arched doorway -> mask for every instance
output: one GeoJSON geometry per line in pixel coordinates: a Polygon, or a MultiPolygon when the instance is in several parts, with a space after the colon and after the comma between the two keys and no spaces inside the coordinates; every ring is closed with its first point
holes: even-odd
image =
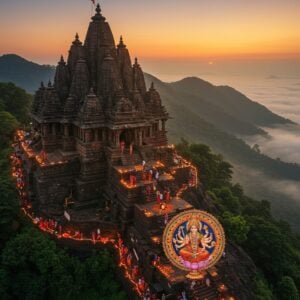
{"type": "Polygon", "coordinates": [[[131,130],[127,129],[125,130],[123,130],[120,135],[119,138],[120,143],[123,142],[125,142],[126,147],[129,147],[131,143],[135,142],[134,141],[134,139],[133,132],[131,130]]]}

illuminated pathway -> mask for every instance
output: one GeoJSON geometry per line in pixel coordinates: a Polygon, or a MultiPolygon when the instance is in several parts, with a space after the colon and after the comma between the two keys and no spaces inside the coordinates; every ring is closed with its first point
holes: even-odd
{"type": "MultiPolygon", "coordinates": [[[[58,240],[65,241],[73,241],[77,243],[83,243],[92,247],[109,244],[118,252],[118,265],[122,271],[124,277],[130,284],[133,291],[142,299],[159,299],[157,295],[151,292],[149,285],[145,280],[137,263],[134,259],[134,255],[124,244],[120,234],[114,229],[100,233],[100,228],[94,228],[86,232],[75,230],[69,226],[62,225],[55,220],[42,218],[34,213],[32,205],[29,201],[25,185],[25,175],[23,169],[23,160],[17,153],[17,149],[21,150],[26,154],[28,158],[34,159],[42,168],[50,165],[63,164],[68,162],[61,160],[53,160],[44,153],[37,154],[31,149],[26,140],[26,132],[18,130],[16,136],[17,142],[11,146],[16,150],[11,156],[12,172],[12,176],[16,178],[16,185],[21,201],[21,209],[31,222],[42,231],[58,240]]],[[[175,159],[179,159],[180,163],[171,167],[169,176],[174,175],[178,169],[188,167],[192,170],[190,180],[178,189],[170,203],[164,202],[159,204],[155,203],[148,203],[152,208],[149,210],[144,210],[144,214],[149,218],[155,213],[161,214],[163,212],[167,214],[180,200],[182,195],[188,188],[197,186],[198,178],[197,169],[188,161],[177,155],[175,159]],[[164,204],[165,208],[162,210],[161,205],[164,204]]],[[[161,262],[159,256],[156,256],[151,265],[167,278],[173,271],[170,265],[166,265],[161,262]]],[[[219,299],[228,299],[233,300],[233,297],[225,298],[227,287],[221,282],[218,287],[219,295],[219,299]]],[[[138,184],[133,184],[124,180],[120,184],[129,189],[136,188],[138,184]]],[[[117,170],[121,175],[129,172],[128,167],[123,167],[117,170]]],[[[154,166],[157,168],[165,166],[161,162],[157,161],[154,166]]],[[[160,237],[152,237],[153,241],[160,244],[160,237]]],[[[214,271],[210,274],[213,279],[219,275],[214,271]]],[[[135,166],[135,171],[141,171],[142,166],[135,166]]],[[[172,145],[167,147],[175,148],[172,145]]],[[[187,208],[192,207],[187,204],[187,208]]]]}
{"type": "MultiPolygon", "coordinates": [[[[69,240],[79,242],[91,243],[90,246],[111,244],[117,251],[119,255],[119,266],[123,271],[125,277],[131,284],[134,290],[141,298],[148,297],[152,299],[156,299],[155,294],[151,294],[148,283],[144,279],[140,273],[139,267],[133,264],[132,257],[133,257],[128,248],[124,245],[120,235],[116,232],[110,235],[97,232],[97,228],[92,231],[89,235],[79,231],[70,230],[64,227],[54,220],[41,218],[32,211],[32,204],[29,202],[25,187],[25,179],[22,167],[22,159],[15,153],[11,156],[12,168],[12,174],[16,179],[16,185],[21,201],[22,210],[29,220],[42,231],[60,240],[69,240]]],[[[34,158],[41,167],[57,164],[63,164],[67,162],[62,160],[54,161],[49,161],[49,160],[44,153],[37,154],[30,148],[26,142],[26,132],[19,130],[16,135],[17,141],[18,142],[12,145],[15,150],[19,147],[29,158],[34,158]]],[[[197,186],[197,169],[189,162],[180,157],[181,161],[181,165],[188,166],[192,168],[194,176],[194,180],[188,184],[184,184],[176,193],[176,199],[178,199],[187,188],[197,186]]],[[[167,275],[166,267],[157,260],[153,264],[161,273],[167,275]]],[[[173,175],[180,166],[171,168],[173,175]]],[[[164,166],[159,162],[157,162],[157,167],[164,166]]],[[[126,182],[121,182],[125,186],[129,185],[126,182]]],[[[174,148],[174,146],[166,146],[170,147],[174,148]]],[[[128,188],[132,188],[130,185],[128,188]]]]}

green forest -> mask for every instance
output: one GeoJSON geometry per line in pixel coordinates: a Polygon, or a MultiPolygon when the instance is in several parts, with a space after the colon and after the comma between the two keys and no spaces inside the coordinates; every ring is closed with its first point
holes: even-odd
{"type": "MultiPolygon", "coordinates": [[[[121,299],[127,298],[119,283],[114,277],[113,269],[116,268],[112,253],[107,250],[101,250],[84,259],[79,258],[58,247],[53,241],[41,233],[29,223],[21,213],[15,183],[12,178],[9,157],[12,150],[11,145],[14,133],[17,128],[29,122],[29,111],[31,103],[31,96],[21,89],[10,83],[0,83],[0,90],[0,243],[1,259],[0,272],[0,291],[1,299],[121,299]]],[[[177,146],[177,151],[193,162],[199,170],[201,181],[207,193],[211,198],[216,208],[217,214],[225,229],[227,239],[241,246],[254,261],[259,271],[256,277],[256,291],[257,299],[288,299],[295,300],[299,299],[300,283],[300,238],[292,232],[288,223],[272,218],[270,204],[267,200],[257,201],[246,196],[241,186],[231,182],[233,167],[220,156],[213,153],[208,146],[201,144],[190,144],[183,139],[177,146]]]]}
{"type": "Polygon", "coordinates": [[[176,148],[181,154],[192,161],[198,167],[201,180],[207,192],[211,197],[213,202],[217,209],[219,219],[223,225],[226,233],[226,238],[242,247],[253,260],[256,266],[261,271],[257,274],[256,283],[256,291],[257,299],[299,299],[300,281],[300,238],[292,232],[288,223],[283,221],[274,219],[271,214],[271,210],[270,203],[265,200],[257,201],[246,196],[243,191],[242,187],[238,184],[232,184],[231,177],[233,172],[230,164],[224,161],[221,155],[213,154],[208,146],[201,144],[189,144],[187,141],[183,140],[176,148]]]}
{"type": "Polygon", "coordinates": [[[60,248],[50,239],[42,234],[27,221],[20,212],[17,192],[11,174],[11,169],[9,157],[12,150],[11,145],[15,130],[29,120],[28,114],[31,103],[31,96],[21,89],[10,83],[0,83],[0,217],[0,248],[1,252],[0,261],[0,299],[7,299],[96,299],[128,299],[115,279],[113,269],[117,268],[111,252],[105,250],[99,251],[84,260],[70,254],[65,250],[60,248]]]}

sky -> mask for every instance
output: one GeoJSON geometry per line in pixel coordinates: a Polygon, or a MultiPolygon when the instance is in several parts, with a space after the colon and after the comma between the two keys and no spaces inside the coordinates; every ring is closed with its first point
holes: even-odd
{"type": "MultiPolygon", "coordinates": [[[[218,60],[274,59],[272,60],[300,59],[300,0],[161,0],[153,0],[149,1],[139,0],[104,0],[100,2],[103,14],[110,24],[116,40],[122,34],[132,56],[137,56],[145,61],[169,61],[170,65],[175,61],[180,62],[185,61],[192,64],[196,61],[204,61],[211,65],[218,60]]],[[[91,14],[91,1],[87,0],[0,0],[0,54],[11,53],[16,53],[28,59],[41,63],[55,64],[61,54],[66,56],[71,42],[76,32],[84,39],[91,14]]]]}

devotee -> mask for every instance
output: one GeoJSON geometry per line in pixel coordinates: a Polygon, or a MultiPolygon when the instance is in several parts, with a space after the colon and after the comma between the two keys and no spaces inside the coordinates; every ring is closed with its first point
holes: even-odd
{"type": "Polygon", "coordinates": [[[130,156],[134,155],[133,154],[133,145],[134,144],[130,143],[130,156]]]}
{"type": "Polygon", "coordinates": [[[164,199],[163,194],[164,193],[160,193],[160,202],[162,203],[164,199]]]}
{"type": "Polygon", "coordinates": [[[211,282],[210,284],[210,279],[211,278],[207,277],[205,282],[207,287],[211,287],[210,286],[211,282]]]}
{"type": "Polygon", "coordinates": [[[101,232],[100,228],[97,228],[97,239],[100,239],[101,237],[101,232]]]}
{"type": "Polygon", "coordinates": [[[126,263],[127,261],[127,265],[130,269],[131,268],[132,260],[132,256],[130,252],[127,256],[127,260],[126,263]]]}
{"type": "Polygon", "coordinates": [[[145,181],[146,181],[147,177],[147,175],[145,171],[143,171],[142,174],[142,180],[145,181]]]}
{"type": "Polygon", "coordinates": [[[164,221],[165,225],[167,225],[169,217],[168,218],[168,213],[166,213],[165,216],[164,221]]]}
{"type": "Polygon", "coordinates": [[[168,189],[166,192],[165,198],[166,202],[169,202],[170,200],[170,192],[168,189]]]}
{"type": "Polygon", "coordinates": [[[148,180],[151,181],[152,179],[153,171],[154,170],[150,169],[148,175],[148,180]]]}
{"type": "Polygon", "coordinates": [[[125,143],[126,142],[122,141],[120,143],[121,154],[125,153],[124,152],[125,147],[125,143]]]}
{"type": "Polygon", "coordinates": [[[155,174],[155,178],[158,182],[159,178],[159,172],[157,170],[155,174]]]}
{"type": "Polygon", "coordinates": [[[160,204],[160,193],[158,190],[156,193],[156,198],[157,204],[160,204]]]}

